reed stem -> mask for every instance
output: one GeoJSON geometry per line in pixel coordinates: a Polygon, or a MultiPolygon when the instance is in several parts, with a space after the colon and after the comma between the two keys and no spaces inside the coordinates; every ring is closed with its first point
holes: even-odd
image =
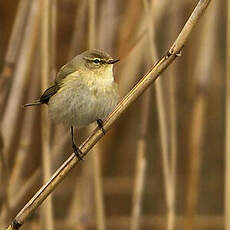
{"type": "MultiPolygon", "coordinates": [[[[184,27],[171,48],[153,67],[136,85],[119,104],[104,122],[104,128],[106,132],[127,109],[159,76],[177,57],[183,47],[195,25],[199,22],[199,20],[209,4],[212,0],[200,0],[197,5],[193,12],[186,23],[184,27]]],[[[48,182],[44,185],[42,187],[17,215],[10,226],[6,229],[18,229],[26,220],[31,214],[47,197],[65,177],[75,165],[79,162],[74,153],[73,153],[53,175],[48,182]]],[[[98,141],[103,136],[103,132],[97,127],[87,139],[80,147],[84,157],[89,151],[98,141]]]]}

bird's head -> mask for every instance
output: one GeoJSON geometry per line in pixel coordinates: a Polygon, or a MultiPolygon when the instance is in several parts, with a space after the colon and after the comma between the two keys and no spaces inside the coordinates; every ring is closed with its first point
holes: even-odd
{"type": "Polygon", "coordinates": [[[97,76],[101,78],[105,78],[113,76],[112,70],[113,64],[119,61],[118,59],[113,59],[110,55],[103,51],[97,50],[88,50],[74,57],[73,59],[63,66],[61,68],[58,73],[55,81],[58,83],[60,82],[68,76],[78,71],[77,75],[82,74],[82,76],[97,76]]]}
{"type": "Polygon", "coordinates": [[[112,69],[112,65],[119,61],[119,59],[114,59],[107,53],[103,51],[97,50],[87,50],[79,55],[80,61],[82,63],[81,66],[86,69],[94,71],[94,70],[99,72],[107,69],[110,68],[112,69]]]}

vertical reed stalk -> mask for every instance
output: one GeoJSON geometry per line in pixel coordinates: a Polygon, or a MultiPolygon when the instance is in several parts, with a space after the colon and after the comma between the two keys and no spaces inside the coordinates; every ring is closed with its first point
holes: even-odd
{"type": "Polygon", "coordinates": [[[31,4],[31,1],[27,0],[20,0],[17,10],[14,22],[7,49],[2,73],[0,75],[0,86],[1,90],[0,99],[0,107],[1,111],[4,111],[2,107],[6,99],[7,94],[9,86],[9,82],[13,75],[13,70],[15,66],[23,36],[24,32],[26,17],[28,16],[29,8],[31,4]]]}
{"type": "Polygon", "coordinates": [[[125,12],[123,17],[122,17],[119,29],[119,35],[117,39],[117,48],[116,52],[117,56],[122,60],[119,65],[119,69],[117,75],[118,76],[117,80],[119,87],[119,91],[121,98],[127,93],[130,88],[130,85],[133,85],[137,80],[139,70],[142,66],[143,61],[143,57],[145,42],[144,44],[145,39],[143,26],[138,19],[140,16],[141,11],[138,7],[140,4],[140,0],[136,0],[132,1],[128,0],[125,5],[125,12]],[[136,34],[141,30],[140,37],[136,38],[136,34]],[[132,64],[131,68],[127,68],[127,62],[132,64]]]}
{"type": "MultiPolygon", "coordinates": [[[[9,182],[9,193],[11,198],[14,197],[18,190],[22,185],[23,181],[22,182],[23,175],[28,167],[26,167],[27,163],[26,159],[28,156],[28,152],[33,136],[33,126],[35,121],[35,117],[37,110],[37,108],[26,108],[25,111],[24,117],[22,123],[22,131],[20,136],[21,136],[19,143],[18,151],[15,157],[13,168],[12,168],[10,177],[9,182]]],[[[38,66],[39,64],[38,59],[39,55],[36,55],[35,66],[34,70],[32,72],[29,84],[29,91],[28,96],[29,100],[30,100],[37,97],[38,86],[39,84],[38,66]]]]}
{"type": "Polygon", "coordinates": [[[170,140],[170,149],[171,161],[169,166],[171,169],[170,173],[171,175],[171,193],[170,198],[171,196],[171,202],[169,212],[169,218],[168,225],[169,225],[168,229],[175,229],[176,223],[176,203],[175,205],[176,199],[176,183],[177,163],[177,125],[176,104],[176,100],[175,96],[176,92],[176,82],[175,80],[176,76],[175,71],[170,71],[172,72],[171,77],[169,77],[170,90],[169,95],[170,117],[169,116],[170,127],[170,131],[169,136],[170,140]]]}
{"type": "Polygon", "coordinates": [[[189,148],[190,152],[189,156],[191,156],[189,160],[190,164],[188,180],[187,197],[186,206],[187,221],[185,224],[185,229],[194,229],[196,211],[198,203],[198,196],[200,177],[200,172],[202,164],[202,149],[204,137],[205,119],[206,115],[205,111],[207,102],[207,93],[208,81],[211,74],[214,54],[214,49],[217,31],[217,23],[218,1],[213,4],[205,17],[204,24],[201,37],[202,39],[201,44],[194,73],[196,80],[196,85],[194,101],[190,131],[189,148]]]}
{"type": "Polygon", "coordinates": [[[55,79],[56,75],[56,60],[57,38],[57,0],[51,0],[50,5],[51,3],[51,10],[50,8],[51,14],[51,18],[50,16],[51,22],[51,28],[50,39],[51,43],[50,47],[51,59],[51,63],[50,67],[51,71],[52,80],[55,79]]]}
{"type": "MultiPolygon", "coordinates": [[[[143,98],[142,107],[142,112],[141,117],[142,125],[140,133],[140,136],[137,145],[137,153],[136,166],[134,184],[133,204],[132,208],[131,227],[132,230],[138,230],[140,227],[140,218],[143,193],[144,186],[146,174],[146,156],[145,156],[147,144],[145,139],[147,135],[149,115],[150,102],[151,93],[151,89],[148,89],[143,98]]],[[[145,12],[146,16],[145,19],[144,19],[147,25],[151,24],[148,28],[148,32],[147,36],[149,36],[148,39],[151,49],[152,49],[152,45],[150,41],[152,35],[151,31],[152,24],[150,20],[151,17],[147,11],[149,6],[147,1],[143,1],[145,8],[145,12]]],[[[149,55],[147,55],[147,60],[149,60],[149,55]]],[[[151,54],[151,59],[154,54],[151,54]]]]}
{"type": "Polygon", "coordinates": [[[95,22],[96,18],[96,0],[88,0],[89,13],[88,30],[88,48],[90,49],[94,49],[96,45],[96,20],[95,22]]]}
{"type": "MultiPolygon", "coordinates": [[[[170,146],[170,150],[169,152],[171,157],[171,161],[169,166],[171,169],[171,194],[170,193],[171,200],[169,212],[168,217],[169,218],[168,223],[168,228],[171,229],[175,229],[176,227],[176,184],[177,162],[177,122],[176,101],[176,80],[177,76],[176,67],[176,63],[171,69],[170,73],[168,73],[169,81],[169,95],[168,93],[169,101],[169,108],[170,112],[169,119],[170,131],[169,136],[170,146]]],[[[176,14],[175,12],[179,7],[180,2],[176,1],[172,6],[171,10],[172,10],[174,15],[176,14]]],[[[170,24],[169,27],[169,31],[170,31],[172,35],[174,35],[176,30],[174,25],[170,24]]],[[[175,23],[173,20],[173,24],[175,23]]]]}
{"type": "MultiPolygon", "coordinates": [[[[50,37],[49,33],[50,29],[51,9],[50,0],[41,0],[41,86],[42,92],[48,87],[48,83],[50,75],[50,56],[49,52],[50,48],[50,37]]],[[[42,106],[41,111],[41,129],[42,151],[42,155],[43,177],[43,182],[45,183],[51,175],[50,147],[50,121],[49,123],[47,108],[42,106]]],[[[53,215],[52,197],[50,196],[47,201],[42,208],[42,214],[41,225],[45,229],[50,230],[54,230],[53,215]]]]}
{"type": "Polygon", "coordinates": [[[87,16],[87,9],[88,1],[86,0],[81,0],[78,6],[75,18],[74,25],[74,29],[72,37],[69,51],[68,56],[69,59],[73,58],[76,54],[80,47],[78,45],[80,42],[84,40],[85,33],[84,28],[86,18],[87,19],[86,14],[87,16]]]}
{"type": "Polygon", "coordinates": [[[28,15],[29,9],[31,2],[30,0],[20,0],[18,6],[12,30],[10,37],[6,54],[5,59],[4,67],[3,69],[3,73],[1,77],[1,83],[2,85],[2,80],[6,80],[8,77],[12,75],[12,67],[15,65],[20,47],[20,46],[24,32],[25,22],[28,15]]]}
{"type": "MultiPolygon", "coordinates": [[[[20,106],[19,105],[21,101],[29,75],[28,75],[32,61],[33,53],[37,39],[37,31],[39,19],[39,6],[34,0],[31,4],[30,11],[28,17],[28,22],[26,25],[25,31],[21,47],[15,72],[15,77],[12,83],[11,90],[3,117],[2,126],[2,130],[4,130],[4,154],[3,158],[6,163],[6,165],[10,158],[9,151],[12,143],[17,125],[18,118],[20,106]]],[[[24,1],[19,6],[19,11],[15,24],[14,31],[22,30],[23,22],[23,17],[25,21],[26,10],[30,5],[24,1]]],[[[3,216],[10,216],[10,208],[8,204],[10,202],[9,189],[9,180],[7,171],[5,171],[4,175],[7,181],[7,185],[5,198],[6,204],[2,210],[0,219],[7,219],[3,216]]],[[[16,32],[12,32],[15,33],[11,36],[11,40],[8,51],[6,61],[12,61],[16,59],[13,53],[13,48],[15,48],[15,53],[18,48],[19,44],[15,40],[16,32]]]]}
{"type": "MultiPolygon", "coordinates": [[[[172,160],[170,163],[169,150],[169,133],[167,132],[168,128],[168,121],[166,113],[166,105],[164,96],[163,91],[163,83],[161,77],[156,83],[156,95],[159,124],[160,132],[160,136],[162,152],[163,167],[163,171],[165,186],[165,190],[167,210],[167,230],[173,230],[175,227],[175,213],[174,194],[174,190],[172,174],[172,160]]],[[[154,31],[153,18],[151,14],[153,11],[153,2],[150,6],[146,0],[144,2],[145,11],[148,16],[149,29],[148,36],[149,36],[150,58],[155,61],[157,57],[156,46],[154,40],[154,31]]],[[[161,17],[159,16],[158,20],[161,17]]]]}
{"type": "MultiPolygon", "coordinates": [[[[99,230],[103,230],[106,228],[105,225],[104,201],[103,198],[102,180],[101,169],[100,159],[99,157],[102,151],[102,145],[100,144],[95,148],[93,150],[94,156],[93,156],[91,164],[93,164],[93,177],[94,183],[95,201],[96,215],[96,219],[97,229],[99,230]]],[[[88,45],[89,49],[95,48],[96,44],[96,39],[97,35],[96,31],[96,7],[98,2],[95,0],[90,0],[88,1],[89,13],[89,26],[88,30],[89,34],[88,41],[88,45]]],[[[92,129],[89,129],[89,130],[91,134],[92,129]]]]}
{"type": "Polygon", "coordinates": [[[66,224],[71,226],[72,227],[78,226],[77,227],[77,229],[88,229],[89,221],[92,218],[93,200],[92,201],[93,196],[92,192],[93,178],[92,164],[93,164],[92,160],[88,159],[87,164],[84,164],[84,168],[83,166],[82,171],[81,179],[76,181],[76,185],[75,185],[73,198],[71,204],[69,208],[67,217],[66,222],[66,224]]]}
{"type": "Polygon", "coordinates": [[[28,79],[28,73],[31,67],[32,61],[32,57],[37,39],[38,35],[39,15],[39,5],[37,1],[32,1],[32,6],[29,13],[28,17],[28,21],[25,30],[24,37],[22,43],[17,65],[16,66],[15,74],[14,75],[15,77],[12,83],[11,90],[6,107],[3,118],[2,125],[2,130],[4,130],[3,136],[4,138],[4,150],[6,154],[8,161],[9,157],[9,150],[12,145],[13,140],[15,131],[15,127],[17,127],[18,117],[21,108],[20,106],[25,90],[26,83],[28,79]]]}
{"type": "Polygon", "coordinates": [[[230,182],[229,178],[230,172],[230,64],[230,13],[230,1],[226,1],[227,7],[227,12],[226,33],[226,84],[225,113],[226,124],[225,127],[225,204],[225,230],[226,230],[230,229],[230,182]]]}
{"type": "MultiPolygon", "coordinates": [[[[84,184],[91,182],[92,181],[86,181],[88,182],[83,181],[83,176],[81,176],[82,178],[81,180],[77,180],[76,183],[75,187],[73,189],[73,197],[70,204],[67,215],[66,221],[66,225],[70,226],[72,228],[76,227],[75,228],[80,230],[87,229],[87,227],[85,221],[82,221],[86,218],[87,220],[87,217],[83,215],[88,211],[89,207],[88,206],[90,199],[87,199],[84,189],[85,189],[84,184]],[[89,202],[84,202],[87,200],[89,202]]],[[[84,166],[83,171],[87,166],[88,165],[84,166]]]]}
{"type": "Polygon", "coordinates": [[[118,40],[118,46],[117,44],[118,49],[117,53],[120,58],[121,58],[127,53],[128,49],[128,45],[129,45],[131,40],[133,37],[137,25],[135,24],[138,22],[139,10],[138,8],[140,3],[140,0],[127,0],[125,3],[125,11],[124,15],[122,19],[122,23],[120,24],[120,28],[118,40]],[[128,30],[126,29],[129,28],[128,30]]]}
{"type": "Polygon", "coordinates": [[[140,136],[137,143],[136,164],[135,176],[134,181],[134,190],[132,202],[132,209],[131,226],[131,230],[138,230],[140,226],[140,221],[141,209],[143,197],[144,186],[146,177],[146,156],[147,144],[146,139],[148,128],[149,115],[150,111],[151,93],[151,89],[150,87],[145,93],[142,100],[142,112],[141,117],[142,125],[140,129],[140,136]]]}
{"type": "Polygon", "coordinates": [[[3,152],[4,146],[2,137],[0,132],[0,185],[1,183],[0,192],[0,212],[1,210],[0,219],[0,228],[2,229],[6,227],[6,224],[8,220],[7,218],[9,218],[9,210],[10,208],[8,190],[9,183],[8,182],[8,169],[3,152]]]}
{"type": "Polygon", "coordinates": [[[102,182],[103,178],[102,180],[101,163],[101,159],[100,155],[102,152],[102,144],[98,144],[100,145],[96,145],[93,151],[94,151],[93,158],[93,166],[94,172],[93,177],[94,175],[94,181],[95,197],[96,203],[95,208],[96,206],[96,211],[97,229],[100,230],[105,230],[106,228],[105,216],[104,203],[103,191],[102,182]]]}
{"type": "MultiPolygon", "coordinates": [[[[69,141],[70,136],[69,132],[68,132],[63,128],[59,128],[61,129],[58,129],[59,134],[57,135],[53,134],[55,135],[55,139],[54,139],[52,148],[51,153],[52,151],[52,156],[56,156],[61,154],[60,153],[64,151],[64,148],[69,141]],[[59,136],[59,142],[57,136],[59,136]],[[62,133],[62,137],[61,135],[62,133]]],[[[56,165],[56,163],[53,164],[56,165]]],[[[56,131],[57,133],[57,130],[56,131]]]]}
{"type": "Polygon", "coordinates": [[[112,0],[109,0],[102,3],[101,3],[99,23],[98,30],[98,47],[103,50],[107,51],[109,53],[114,53],[115,47],[114,45],[110,45],[115,43],[116,35],[115,37],[116,31],[116,20],[113,19],[116,17],[117,10],[117,2],[112,0]],[[110,19],[112,20],[107,20],[110,19]]]}
{"type": "Polygon", "coordinates": [[[15,193],[13,198],[11,199],[10,200],[9,206],[10,210],[14,211],[19,209],[21,205],[23,205],[25,201],[25,194],[29,194],[33,193],[33,191],[37,189],[37,188],[40,184],[41,172],[40,170],[36,170],[24,183],[16,193],[15,193]]]}

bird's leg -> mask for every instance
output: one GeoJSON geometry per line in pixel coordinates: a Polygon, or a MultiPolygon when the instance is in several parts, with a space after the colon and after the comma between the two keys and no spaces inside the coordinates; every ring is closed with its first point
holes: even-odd
{"type": "Polygon", "coordinates": [[[105,136],[105,131],[103,127],[103,121],[100,119],[98,119],[97,122],[98,128],[102,130],[102,131],[105,136]]]}
{"type": "Polygon", "coordinates": [[[74,152],[76,156],[79,160],[83,160],[82,153],[80,149],[78,148],[74,142],[74,133],[73,126],[71,126],[71,131],[72,143],[72,147],[74,152]]]}

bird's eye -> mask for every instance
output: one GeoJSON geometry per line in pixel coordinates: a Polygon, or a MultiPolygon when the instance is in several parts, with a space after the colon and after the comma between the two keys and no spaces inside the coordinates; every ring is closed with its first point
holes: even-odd
{"type": "Polygon", "coordinates": [[[100,60],[99,59],[95,59],[92,61],[96,64],[100,63],[100,60]]]}

